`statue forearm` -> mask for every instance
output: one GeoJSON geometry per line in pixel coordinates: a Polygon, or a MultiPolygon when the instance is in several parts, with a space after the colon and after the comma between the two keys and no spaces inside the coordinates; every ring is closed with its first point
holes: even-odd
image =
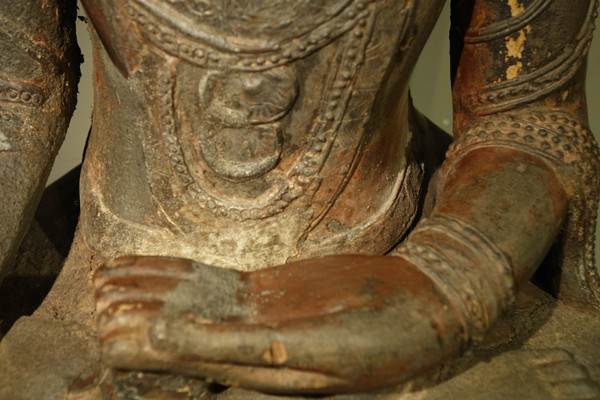
{"type": "MultiPolygon", "coordinates": [[[[456,37],[464,37],[463,47],[453,46],[454,69],[453,96],[455,119],[454,133],[455,141],[446,161],[447,169],[452,170],[458,159],[471,152],[494,148],[501,148],[519,158],[523,154],[536,158],[554,172],[569,201],[569,215],[554,251],[553,262],[560,263],[549,268],[562,269],[560,287],[552,288],[562,295],[587,301],[599,296],[598,276],[594,264],[595,210],[598,202],[597,175],[600,168],[600,153],[592,134],[587,127],[587,112],[584,89],[586,59],[598,3],[592,0],[573,3],[563,0],[535,1],[525,8],[519,1],[503,4],[483,0],[475,2],[470,24],[455,16],[465,14],[461,1],[454,1],[455,12],[452,29],[456,37]]],[[[545,251],[527,273],[528,277],[542,260],[545,251]]]]}
{"type": "Polygon", "coordinates": [[[11,2],[5,1],[0,3],[0,49],[3,54],[0,58],[0,179],[2,183],[0,202],[0,279],[6,271],[6,264],[10,263],[19,244],[30,222],[59,147],[64,137],[69,120],[75,107],[77,82],[79,75],[79,54],[75,39],[75,26],[76,6],[74,1],[54,1],[45,1],[43,6],[37,2],[11,2]]]}
{"type": "Polygon", "coordinates": [[[443,294],[463,321],[464,347],[479,342],[487,331],[515,300],[517,287],[529,279],[547,252],[559,231],[567,213],[567,199],[551,169],[536,157],[524,152],[516,152],[511,149],[490,146],[467,153],[455,160],[448,169],[440,196],[431,217],[421,222],[405,243],[395,253],[411,262],[435,283],[438,291],[443,294]]]}

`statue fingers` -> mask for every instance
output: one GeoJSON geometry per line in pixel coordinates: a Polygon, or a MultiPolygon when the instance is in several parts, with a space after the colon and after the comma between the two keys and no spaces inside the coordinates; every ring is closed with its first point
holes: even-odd
{"type": "Polygon", "coordinates": [[[164,354],[163,360],[172,360],[168,370],[185,372],[200,376],[208,376],[222,384],[239,386],[269,392],[332,392],[366,390],[402,382],[438,364],[457,352],[464,339],[463,328],[458,317],[427,278],[418,274],[400,258],[390,259],[395,261],[399,270],[397,275],[405,277],[405,288],[386,294],[382,301],[364,307],[332,312],[328,315],[282,320],[274,323],[206,322],[191,315],[177,319],[167,318],[157,320],[148,333],[148,340],[153,350],[164,354]],[[207,363],[229,367],[218,373],[205,370],[207,363]]]}

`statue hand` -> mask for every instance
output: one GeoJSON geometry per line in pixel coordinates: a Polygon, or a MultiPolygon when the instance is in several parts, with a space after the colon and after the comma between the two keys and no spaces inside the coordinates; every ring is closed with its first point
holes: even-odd
{"type": "Polygon", "coordinates": [[[212,378],[223,384],[242,386],[265,391],[288,392],[317,392],[359,390],[396,383],[407,379],[456,352],[457,337],[465,337],[457,315],[447,311],[448,306],[429,278],[404,259],[396,257],[332,256],[302,261],[251,273],[219,269],[181,260],[146,257],[120,259],[97,272],[96,279],[101,337],[104,345],[105,363],[122,368],[165,370],[212,378]]]}
{"type": "Polygon", "coordinates": [[[395,253],[396,257],[344,255],[310,259],[254,272],[240,272],[211,267],[179,259],[136,257],[119,259],[96,272],[97,308],[105,363],[116,368],[168,371],[213,379],[220,383],[273,392],[334,392],[364,390],[396,384],[428,370],[457,355],[479,340],[514,298],[516,286],[530,277],[554,240],[566,213],[567,200],[552,170],[538,157],[510,149],[482,148],[463,155],[446,175],[444,190],[431,217],[422,221],[395,253]]]}

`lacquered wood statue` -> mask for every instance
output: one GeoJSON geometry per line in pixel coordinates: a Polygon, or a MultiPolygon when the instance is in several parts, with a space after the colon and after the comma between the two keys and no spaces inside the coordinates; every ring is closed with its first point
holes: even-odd
{"type": "MultiPolygon", "coordinates": [[[[588,128],[584,89],[585,61],[596,14],[596,0],[455,0],[452,6],[453,141],[412,107],[408,89],[410,74],[445,1],[441,0],[85,0],[94,47],[95,94],[92,130],[81,174],[81,215],[67,262],[47,298],[32,316],[19,319],[0,344],[0,398],[55,399],[245,399],[318,394],[341,398],[600,398],[600,282],[594,262],[594,237],[599,185],[599,150],[588,128]],[[527,283],[541,264],[537,288],[527,283]]],[[[14,264],[18,245],[24,235],[74,104],[78,60],[73,34],[74,4],[65,0],[0,4],[1,65],[0,78],[0,165],[4,227],[0,239],[5,274],[14,264]]]]}

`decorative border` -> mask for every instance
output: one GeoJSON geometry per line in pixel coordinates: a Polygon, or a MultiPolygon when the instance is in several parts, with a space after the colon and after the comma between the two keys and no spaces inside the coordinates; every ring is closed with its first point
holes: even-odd
{"type": "Polygon", "coordinates": [[[468,29],[464,39],[465,43],[472,44],[486,42],[505,37],[519,30],[528,24],[536,18],[551,4],[553,0],[534,0],[523,12],[514,17],[504,20],[499,21],[483,27],[472,28],[468,29]]]}
{"type": "MultiPolygon", "coordinates": [[[[485,115],[510,109],[518,105],[535,100],[565,84],[575,73],[581,65],[591,43],[592,33],[595,27],[594,21],[598,14],[597,10],[599,2],[595,0],[591,0],[585,21],[575,39],[575,45],[567,46],[561,56],[530,74],[525,74],[511,80],[505,81],[499,84],[489,85],[476,94],[468,96],[463,103],[466,108],[478,115],[485,115]]],[[[474,36],[464,41],[468,44],[474,44],[503,37],[499,34],[509,34],[514,27],[506,26],[499,30],[497,36],[492,35],[488,37],[484,36],[482,40],[476,40],[474,36]]],[[[528,13],[527,18],[533,18],[542,13],[533,8],[530,16],[528,13]]],[[[538,0],[537,7],[548,6],[538,0]]]]}
{"type": "MultiPolygon", "coordinates": [[[[8,19],[0,13],[0,31],[7,36],[12,43],[35,62],[39,64],[48,75],[56,74],[60,72],[61,66],[68,63],[66,59],[53,53],[51,49],[46,46],[31,39],[30,35],[25,32],[13,21],[8,19]]],[[[0,101],[5,101],[11,103],[27,106],[36,107],[41,107],[47,99],[47,95],[40,86],[24,83],[16,84],[0,78],[0,101]]]]}
{"type": "Polygon", "coordinates": [[[543,112],[531,113],[524,117],[518,114],[498,115],[467,128],[464,135],[457,141],[450,145],[446,158],[449,164],[466,152],[468,148],[487,146],[503,146],[518,147],[525,151],[532,152],[559,163],[574,166],[579,174],[583,174],[586,167],[591,169],[590,158],[600,158],[600,151],[591,131],[562,110],[548,110],[543,112]]]}
{"type": "Polygon", "coordinates": [[[44,97],[42,91],[36,88],[19,86],[5,82],[0,82],[0,101],[4,101],[27,106],[40,107],[44,102],[44,97]]]}
{"type": "Polygon", "coordinates": [[[167,26],[165,22],[160,21],[154,13],[137,0],[128,0],[127,14],[141,29],[144,35],[161,50],[199,66],[246,71],[258,71],[286,64],[290,62],[307,56],[354,29],[353,35],[361,38],[369,18],[373,16],[373,11],[369,5],[376,0],[354,0],[346,9],[312,31],[283,43],[276,44],[272,48],[250,53],[228,46],[222,41],[216,41],[209,38],[193,38],[167,26]]]}
{"type": "Polygon", "coordinates": [[[513,274],[513,268],[510,262],[495,244],[476,228],[465,221],[450,215],[438,214],[421,222],[406,242],[393,251],[392,255],[401,257],[412,263],[423,273],[428,276],[456,307],[462,316],[461,320],[466,334],[465,341],[480,342],[497,317],[513,303],[516,296],[516,286],[513,274]],[[467,247],[472,258],[471,265],[465,266],[458,262],[453,262],[449,245],[429,238],[428,233],[437,233],[442,235],[453,237],[455,242],[467,247]]]}

